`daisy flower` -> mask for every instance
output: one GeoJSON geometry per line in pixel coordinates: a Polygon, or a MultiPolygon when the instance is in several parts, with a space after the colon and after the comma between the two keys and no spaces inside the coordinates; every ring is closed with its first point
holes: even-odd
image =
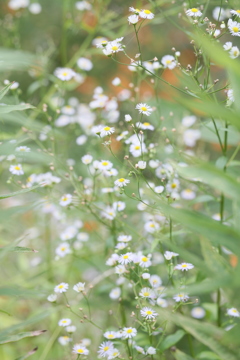
{"type": "Polygon", "coordinates": [[[139,161],[137,164],[139,169],[142,170],[144,170],[145,169],[147,164],[146,161],[139,161]]]}
{"type": "Polygon", "coordinates": [[[136,109],[140,111],[139,112],[147,116],[150,116],[153,110],[151,107],[144,103],[140,103],[136,105],[136,109]]]}
{"type": "Polygon", "coordinates": [[[92,162],[93,158],[92,156],[87,154],[88,155],[84,155],[81,159],[83,164],[88,165],[92,162]]]}
{"type": "Polygon", "coordinates": [[[77,62],[78,67],[82,70],[89,71],[93,68],[93,64],[92,63],[89,59],[82,57],[78,59],[77,62]]]}
{"type": "Polygon", "coordinates": [[[122,265],[126,265],[132,261],[132,253],[130,252],[125,254],[120,255],[119,260],[118,258],[118,262],[122,265]]]}
{"type": "Polygon", "coordinates": [[[99,170],[109,170],[111,169],[113,165],[110,161],[106,160],[101,160],[98,165],[99,170]]]}
{"type": "Polygon", "coordinates": [[[124,202],[120,201],[116,202],[113,203],[113,208],[117,211],[123,211],[125,209],[126,205],[124,202]]]}
{"type": "Polygon", "coordinates": [[[112,342],[110,341],[106,341],[108,342],[104,342],[99,346],[98,355],[99,353],[99,357],[107,357],[110,351],[113,350],[114,347],[112,342]]]}
{"type": "Polygon", "coordinates": [[[77,344],[73,346],[73,350],[71,351],[75,354],[82,355],[87,355],[89,354],[89,350],[84,346],[80,344],[77,344]]]}
{"type": "Polygon", "coordinates": [[[163,64],[164,68],[167,68],[171,70],[175,68],[177,64],[177,63],[175,59],[172,55],[166,55],[162,57],[161,62],[163,64]]]}
{"type": "Polygon", "coordinates": [[[196,197],[196,193],[192,190],[190,189],[186,189],[181,192],[181,197],[186,200],[192,200],[196,197]]]}
{"type": "Polygon", "coordinates": [[[230,50],[229,52],[230,58],[234,59],[238,57],[240,55],[240,51],[238,47],[237,46],[233,46],[230,50]]]}
{"type": "Polygon", "coordinates": [[[109,297],[113,300],[115,300],[119,298],[121,294],[121,290],[118,286],[117,288],[112,289],[109,295],[109,297]]]}
{"type": "Polygon", "coordinates": [[[183,264],[179,264],[175,266],[175,269],[178,270],[187,271],[194,268],[194,267],[195,266],[190,263],[181,263],[183,264]]]}
{"type": "Polygon", "coordinates": [[[107,126],[103,128],[100,133],[100,137],[105,137],[105,136],[113,134],[115,130],[114,127],[111,127],[107,126]]]}
{"type": "Polygon", "coordinates": [[[161,194],[164,190],[164,186],[160,186],[162,185],[155,187],[154,190],[157,194],[161,194]]]}
{"type": "Polygon", "coordinates": [[[148,307],[145,307],[141,310],[140,311],[141,316],[147,319],[147,320],[151,320],[155,319],[156,316],[158,316],[158,313],[153,310],[152,309],[148,307]]]}
{"type": "Polygon", "coordinates": [[[118,337],[116,332],[114,331],[108,331],[104,333],[103,336],[108,339],[111,340],[112,340],[118,337]]]}
{"type": "Polygon", "coordinates": [[[59,326],[65,327],[71,324],[71,319],[61,319],[58,323],[59,326]]]}
{"type": "Polygon", "coordinates": [[[108,358],[108,360],[115,359],[113,358],[120,357],[120,352],[115,348],[113,348],[113,349],[109,351],[108,358]]]}
{"type": "Polygon", "coordinates": [[[206,312],[202,307],[194,307],[191,311],[191,316],[197,319],[201,319],[205,316],[206,312]]]}
{"type": "Polygon", "coordinates": [[[154,14],[149,10],[145,9],[142,9],[139,14],[140,17],[144,19],[152,19],[154,18],[154,14]]]}
{"type": "Polygon", "coordinates": [[[128,114],[125,115],[125,120],[126,122],[130,122],[132,119],[132,117],[128,114]]]}
{"type": "Polygon", "coordinates": [[[143,268],[147,268],[151,266],[152,264],[151,259],[150,261],[149,257],[145,256],[142,256],[140,259],[139,267],[140,266],[143,268]]]}
{"type": "Polygon", "coordinates": [[[103,53],[108,56],[112,55],[113,54],[124,50],[123,46],[120,42],[118,38],[117,40],[112,41],[107,43],[106,47],[103,48],[103,53]]]}
{"type": "Polygon", "coordinates": [[[61,207],[62,206],[64,207],[72,203],[72,195],[70,194],[66,194],[62,196],[59,203],[61,207]]]}
{"type": "Polygon", "coordinates": [[[156,349],[154,347],[150,346],[146,351],[147,354],[151,355],[155,355],[156,353],[156,349]]]}
{"type": "Polygon", "coordinates": [[[9,171],[14,175],[23,175],[24,173],[23,168],[22,170],[22,165],[20,164],[16,165],[10,165],[9,171]]]}
{"type": "Polygon", "coordinates": [[[136,9],[132,7],[129,7],[129,11],[132,12],[133,12],[137,15],[139,15],[140,11],[139,9],[136,9]]]}
{"type": "Polygon", "coordinates": [[[68,336],[62,336],[58,338],[59,343],[63,346],[65,346],[69,344],[70,341],[71,343],[72,339],[68,336]]]}
{"type": "Polygon", "coordinates": [[[166,308],[168,305],[167,301],[160,296],[156,301],[157,305],[163,308],[166,308]]]}
{"type": "Polygon", "coordinates": [[[178,293],[180,294],[176,294],[173,298],[176,302],[184,302],[188,300],[189,298],[189,296],[183,293],[178,293]]]}
{"type": "Polygon", "coordinates": [[[21,147],[17,147],[16,150],[18,152],[30,152],[31,150],[29,147],[25,146],[19,146],[21,147]]]}
{"type": "Polygon", "coordinates": [[[174,257],[179,256],[179,254],[174,252],[169,251],[165,251],[164,256],[166,260],[171,260],[173,256],[174,257]]]}
{"type": "Polygon", "coordinates": [[[75,332],[77,330],[76,326],[72,325],[71,326],[67,326],[66,329],[67,332],[71,334],[75,332]]]}
{"type": "Polygon", "coordinates": [[[137,332],[136,328],[128,327],[130,328],[125,327],[123,328],[122,337],[124,339],[130,339],[136,336],[137,334],[137,332]]]}
{"type": "Polygon", "coordinates": [[[76,74],[72,69],[68,68],[57,68],[56,70],[55,68],[54,74],[56,77],[63,81],[68,81],[72,79],[72,78],[76,76],[76,74]]]}
{"type": "Polygon", "coordinates": [[[117,239],[117,241],[122,242],[128,242],[132,240],[132,236],[130,235],[119,235],[117,239]]]}
{"type": "MultiPolygon", "coordinates": [[[[115,273],[119,275],[123,275],[127,271],[124,265],[117,265],[115,268],[115,273]]],[[[124,261],[128,260],[126,258],[125,257],[124,261]]]]}
{"type": "Polygon", "coordinates": [[[137,23],[139,20],[139,16],[135,14],[134,15],[130,15],[128,18],[129,24],[133,24],[133,25],[137,24],[137,23]]]}
{"type": "Polygon", "coordinates": [[[55,302],[57,299],[57,295],[56,294],[52,294],[48,296],[47,299],[49,302],[55,302]]]}
{"type": "Polygon", "coordinates": [[[54,292],[57,293],[61,293],[66,292],[69,286],[67,283],[61,282],[63,283],[61,283],[54,288],[54,292]]]}
{"type": "Polygon", "coordinates": [[[239,9],[237,10],[232,10],[229,12],[233,15],[237,15],[235,16],[240,17],[240,10],[239,9]]]}
{"type": "Polygon", "coordinates": [[[150,221],[152,220],[149,221],[144,224],[144,228],[147,232],[152,233],[153,233],[159,230],[160,228],[159,224],[154,221],[150,221]]]}
{"type": "Polygon", "coordinates": [[[235,100],[233,89],[229,89],[227,92],[227,96],[229,101],[232,102],[236,101],[235,100]]]}
{"type": "Polygon", "coordinates": [[[154,130],[154,126],[152,125],[148,122],[140,123],[139,121],[136,125],[137,127],[143,130],[149,130],[153,131],[154,130]]]}
{"type": "Polygon", "coordinates": [[[229,308],[231,309],[227,309],[227,315],[234,317],[240,317],[240,315],[239,311],[235,308],[229,308]]]}
{"type": "Polygon", "coordinates": [[[157,275],[151,275],[149,279],[149,282],[153,288],[159,288],[157,287],[161,286],[162,282],[161,278],[157,275]]]}
{"type": "Polygon", "coordinates": [[[119,178],[121,179],[117,179],[114,183],[115,185],[121,188],[127,186],[128,183],[130,183],[130,180],[123,178],[119,178]]]}
{"type": "Polygon", "coordinates": [[[199,9],[195,8],[190,8],[192,9],[188,9],[186,12],[186,15],[192,17],[199,17],[203,14],[202,13],[199,9]]]}
{"type": "Polygon", "coordinates": [[[145,143],[140,144],[140,142],[136,142],[136,143],[131,144],[129,150],[131,154],[135,157],[137,157],[141,156],[142,153],[146,153],[147,151],[145,143]]]}
{"type": "Polygon", "coordinates": [[[236,36],[240,36],[240,23],[236,22],[238,21],[232,21],[234,20],[230,19],[228,21],[228,28],[231,34],[231,35],[236,36]]]}
{"type": "Polygon", "coordinates": [[[144,288],[140,291],[139,296],[143,298],[149,298],[154,299],[156,297],[155,292],[150,288],[146,287],[144,288]]]}
{"type": "Polygon", "coordinates": [[[78,283],[77,284],[73,286],[73,290],[74,290],[79,293],[84,291],[85,289],[85,283],[80,282],[78,283]]]}
{"type": "Polygon", "coordinates": [[[61,244],[57,247],[55,251],[56,253],[56,255],[60,256],[58,257],[63,257],[68,254],[71,253],[70,247],[68,243],[63,243],[61,244]]]}

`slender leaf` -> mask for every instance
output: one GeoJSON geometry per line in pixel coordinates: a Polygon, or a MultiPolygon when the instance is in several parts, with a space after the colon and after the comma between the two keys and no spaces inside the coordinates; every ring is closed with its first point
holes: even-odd
{"type": "Polygon", "coordinates": [[[29,192],[35,189],[40,187],[40,185],[36,185],[34,186],[33,186],[29,188],[20,190],[21,191],[14,192],[9,194],[1,195],[0,196],[0,200],[16,196],[29,192]]]}
{"type": "Polygon", "coordinates": [[[178,330],[176,333],[168,336],[163,340],[159,348],[160,351],[163,352],[168,349],[172,346],[174,345],[181,340],[186,333],[186,332],[182,330],[178,330]]]}
{"type": "Polygon", "coordinates": [[[27,354],[17,358],[17,359],[14,360],[24,360],[31,356],[31,355],[35,354],[38,349],[38,347],[35,348],[27,353],[27,354]]]}
{"type": "Polygon", "coordinates": [[[9,335],[5,337],[1,338],[0,343],[1,344],[3,344],[11,342],[15,342],[20,340],[24,338],[31,337],[39,336],[40,335],[46,332],[48,330],[37,330],[35,331],[29,332],[25,332],[14,335],[9,335]]]}
{"type": "Polygon", "coordinates": [[[10,105],[8,105],[2,104],[4,105],[0,105],[0,114],[4,114],[9,113],[15,111],[20,111],[28,109],[32,109],[35,107],[29,104],[10,105]]]}

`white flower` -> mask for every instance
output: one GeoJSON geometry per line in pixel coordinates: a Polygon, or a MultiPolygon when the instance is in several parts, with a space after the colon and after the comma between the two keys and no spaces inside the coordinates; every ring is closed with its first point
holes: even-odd
{"type": "Polygon", "coordinates": [[[78,67],[82,70],[89,71],[93,68],[93,64],[92,63],[89,59],[82,57],[78,59],[77,62],[78,67]]]}
{"type": "Polygon", "coordinates": [[[160,226],[157,222],[153,221],[149,220],[151,221],[149,221],[144,224],[144,228],[147,232],[152,233],[153,233],[159,230],[160,228],[160,226]]]}
{"type": "Polygon", "coordinates": [[[199,9],[195,8],[190,8],[192,9],[188,9],[186,12],[187,17],[188,16],[195,17],[199,17],[203,14],[202,13],[199,9]]]}
{"type": "Polygon", "coordinates": [[[214,19],[214,20],[219,21],[223,21],[227,17],[227,13],[226,10],[218,6],[213,9],[212,15],[214,19]]]}
{"type": "Polygon", "coordinates": [[[232,42],[226,42],[223,46],[224,50],[228,51],[231,50],[232,46],[232,42]]]}
{"type": "Polygon", "coordinates": [[[139,266],[141,266],[143,268],[147,268],[151,266],[152,264],[151,259],[150,261],[149,257],[145,256],[142,256],[140,259],[139,266]]]}
{"type": "Polygon", "coordinates": [[[128,114],[125,115],[125,120],[126,122],[130,122],[132,119],[132,117],[128,114]]]}
{"type": "Polygon", "coordinates": [[[64,207],[72,203],[72,195],[70,194],[66,194],[62,196],[59,203],[61,207],[62,206],[64,207]]]}
{"type": "Polygon", "coordinates": [[[106,171],[104,170],[109,170],[111,169],[113,165],[110,161],[106,160],[101,160],[98,165],[99,170],[101,170],[106,171]]]}
{"type": "Polygon", "coordinates": [[[143,298],[149,298],[153,299],[156,298],[155,292],[150,288],[146,287],[144,288],[140,291],[139,296],[143,298]]]}
{"type": "Polygon", "coordinates": [[[238,21],[232,21],[234,20],[230,19],[228,21],[228,28],[231,34],[231,35],[236,36],[240,36],[240,23],[236,22],[238,21]]]}
{"type": "Polygon", "coordinates": [[[140,276],[142,276],[142,278],[146,280],[149,279],[151,275],[148,273],[144,273],[140,276]]]}
{"type": "Polygon", "coordinates": [[[138,164],[137,163],[139,169],[144,170],[146,167],[146,163],[147,165],[146,161],[139,161],[138,164]]]}
{"type": "Polygon", "coordinates": [[[63,257],[68,254],[71,253],[70,247],[68,243],[63,243],[61,244],[57,247],[55,251],[56,253],[56,255],[60,256],[58,257],[63,257]]]}
{"type": "Polygon", "coordinates": [[[124,202],[120,201],[116,202],[113,203],[113,208],[117,211],[123,211],[125,209],[126,205],[124,202]]]}
{"type": "Polygon", "coordinates": [[[71,319],[61,319],[58,323],[59,326],[65,327],[71,324],[71,319]]]}
{"type": "Polygon", "coordinates": [[[236,46],[234,46],[234,48],[233,46],[229,52],[230,57],[233,59],[237,58],[240,54],[240,51],[238,47],[236,46]]]}
{"type": "Polygon", "coordinates": [[[156,349],[154,347],[150,346],[146,351],[147,354],[151,355],[155,355],[156,353],[156,349]]]}
{"type": "Polygon", "coordinates": [[[157,305],[163,308],[166,308],[168,305],[167,301],[160,296],[161,297],[158,297],[156,301],[157,305]]]}
{"type": "Polygon", "coordinates": [[[158,316],[158,312],[157,314],[155,311],[148,307],[145,307],[141,310],[140,311],[141,316],[149,320],[154,319],[155,319],[156,316],[158,316]]]}
{"type": "Polygon", "coordinates": [[[184,302],[188,300],[189,298],[189,296],[183,293],[178,293],[180,294],[176,294],[173,298],[176,302],[184,302]]]}
{"type": "Polygon", "coordinates": [[[186,200],[192,200],[196,197],[196,193],[190,189],[186,189],[181,192],[181,197],[186,200]]]}
{"type": "Polygon", "coordinates": [[[188,129],[184,132],[183,136],[184,144],[190,147],[194,147],[196,144],[197,140],[199,140],[201,136],[201,132],[199,130],[193,129],[188,129]]]}
{"type": "Polygon", "coordinates": [[[116,339],[114,338],[118,338],[118,336],[117,332],[113,331],[108,331],[104,333],[103,336],[108,339],[111,340],[116,339]]]}
{"type": "Polygon", "coordinates": [[[123,178],[119,178],[121,179],[117,179],[114,183],[115,185],[121,188],[127,186],[128,183],[130,183],[130,180],[123,178]]]}
{"type": "Polygon", "coordinates": [[[120,352],[115,348],[114,348],[110,350],[108,354],[108,360],[110,360],[116,358],[116,357],[120,357],[120,352]]]}
{"type": "Polygon", "coordinates": [[[166,260],[171,260],[173,256],[174,257],[179,256],[179,254],[174,252],[169,251],[165,251],[164,256],[166,260]]]}
{"type": "Polygon", "coordinates": [[[69,286],[67,283],[61,282],[63,283],[61,283],[54,288],[54,292],[57,293],[61,293],[66,292],[69,286]]]}
{"type": "Polygon", "coordinates": [[[84,155],[81,159],[83,164],[88,165],[92,162],[93,158],[92,156],[87,154],[88,155],[84,155]]]}
{"type": "Polygon", "coordinates": [[[194,268],[194,265],[190,263],[182,263],[175,266],[176,271],[177,270],[187,271],[194,268]]]}
{"type": "Polygon", "coordinates": [[[137,334],[137,330],[135,328],[129,327],[130,328],[124,327],[123,330],[122,335],[122,339],[130,339],[136,336],[137,334]]]}
{"type": "Polygon", "coordinates": [[[231,309],[227,309],[227,315],[234,317],[240,317],[240,315],[239,311],[235,308],[229,308],[231,309]]]}
{"type": "Polygon", "coordinates": [[[10,165],[9,171],[14,175],[23,175],[24,173],[23,168],[22,170],[22,165],[20,164],[16,165],[10,165]]]}
{"type": "Polygon", "coordinates": [[[78,283],[77,284],[73,286],[73,290],[79,293],[84,291],[85,289],[85,283],[80,282],[78,283]]]}
{"type": "Polygon", "coordinates": [[[171,70],[175,68],[177,64],[175,58],[171,55],[166,55],[162,57],[161,62],[165,68],[167,68],[171,70]]]}
{"type": "Polygon", "coordinates": [[[236,101],[235,100],[233,89],[229,89],[227,92],[227,96],[229,101],[232,102],[236,101]]]}
{"type": "Polygon", "coordinates": [[[140,17],[146,19],[152,19],[154,18],[154,14],[149,10],[145,9],[142,9],[139,14],[140,17]]]}
{"type": "Polygon", "coordinates": [[[69,344],[70,341],[71,343],[72,339],[68,336],[62,336],[58,338],[59,343],[63,346],[65,346],[69,344]]]}
{"type": "Polygon", "coordinates": [[[201,319],[205,316],[206,312],[202,307],[194,307],[191,311],[192,318],[193,317],[197,319],[201,319]]]}
{"type": "Polygon", "coordinates": [[[111,127],[107,126],[103,128],[102,129],[100,133],[100,137],[105,137],[105,136],[113,134],[115,130],[114,127],[111,127]]]}
{"type": "Polygon", "coordinates": [[[131,144],[129,150],[131,154],[135,157],[139,157],[143,154],[141,153],[146,153],[147,151],[145,143],[141,143],[138,141],[139,142],[135,142],[131,144]]]}
{"type": "Polygon", "coordinates": [[[123,243],[119,242],[115,247],[116,249],[121,250],[125,249],[127,246],[127,244],[122,242],[123,243]]]}
{"type": "Polygon", "coordinates": [[[143,348],[139,346],[135,346],[135,348],[137,351],[137,352],[142,354],[145,355],[145,353],[144,348],[143,348]]]}
{"type": "Polygon", "coordinates": [[[25,8],[29,6],[29,2],[31,1],[28,0],[10,0],[8,4],[8,7],[13,10],[19,10],[21,8],[25,8]]]}
{"type": "Polygon", "coordinates": [[[48,296],[47,299],[49,302],[55,302],[57,299],[57,295],[56,294],[52,294],[48,296]]]}
{"type": "Polygon", "coordinates": [[[185,127],[189,127],[193,125],[196,121],[197,120],[196,116],[192,115],[190,116],[185,116],[182,120],[182,125],[185,127]]]}
{"type": "Polygon", "coordinates": [[[149,130],[153,131],[154,130],[154,126],[152,125],[148,122],[140,123],[139,121],[137,124],[136,122],[136,127],[137,127],[143,130],[149,130]]]}
{"type": "Polygon", "coordinates": [[[119,77],[117,77],[112,80],[112,84],[115,86],[119,86],[121,83],[121,81],[119,77]]]}
{"type": "Polygon", "coordinates": [[[31,3],[28,8],[29,10],[32,14],[37,15],[37,14],[41,13],[42,9],[42,6],[38,3],[31,3]]]}
{"type": "Polygon", "coordinates": [[[76,140],[76,144],[80,146],[86,143],[87,140],[87,136],[85,135],[80,135],[76,140]]]}
{"type": "Polygon", "coordinates": [[[151,107],[144,103],[140,103],[136,105],[136,109],[140,111],[139,112],[146,115],[146,116],[150,116],[153,110],[151,107]]]}
{"type": "Polygon", "coordinates": [[[76,74],[72,69],[68,68],[57,68],[56,70],[55,68],[54,74],[56,77],[63,81],[68,81],[72,79],[72,78],[76,76],[76,74]]]}
{"type": "Polygon", "coordinates": [[[130,235],[119,235],[117,239],[119,242],[128,242],[132,240],[132,236],[130,235]]]}
{"type": "Polygon", "coordinates": [[[121,290],[118,286],[117,288],[112,289],[109,295],[109,297],[113,300],[115,300],[119,298],[121,294],[121,290]]]}
{"type": "Polygon", "coordinates": [[[232,10],[229,12],[233,15],[237,15],[235,16],[240,17],[240,10],[239,9],[237,10],[232,10]]]}
{"type": "Polygon", "coordinates": [[[132,261],[132,253],[130,252],[125,254],[120,255],[119,260],[118,258],[118,262],[122,265],[126,265],[132,261]]]}
{"type": "Polygon", "coordinates": [[[72,325],[66,327],[66,331],[71,334],[75,332],[77,330],[76,326],[72,325]]]}
{"type": "Polygon", "coordinates": [[[154,191],[159,194],[161,194],[164,190],[164,186],[158,186],[154,188],[154,191]]]}
{"type": "Polygon", "coordinates": [[[161,286],[162,282],[161,278],[157,275],[151,275],[149,279],[149,282],[153,288],[159,288],[157,287],[161,286]]]}
{"type": "Polygon", "coordinates": [[[29,147],[25,146],[20,146],[16,148],[16,151],[19,152],[30,152],[31,150],[29,147]]]}
{"type": "Polygon", "coordinates": [[[130,15],[128,18],[129,24],[133,24],[133,25],[137,24],[137,23],[139,20],[139,16],[135,14],[134,15],[130,15]]]}
{"type": "Polygon", "coordinates": [[[77,344],[73,346],[73,350],[71,351],[75,354],[82,355],[87,355],[89,354],[89,350],[84,346],[80,344],[77,344]]]}
{"type": "Polygon", "coordinates": [[[103,53],[108,56],[111,56],[113,54],[124,50],[123,45],[119,42],[121,42],[123,38],[122,38],[112,41],[107,43],[107,44],[103,49],[103,53]]]}
{"type": "Polygon", "coordinates": [[[111,350],[113,350],[114,347],[112,342],[110,341],[106,341],[108,342],[104,342],[99,346],[99,350],[98,351],[99,357],[107,357],[111,350]]]}
{"type": "MultiPolygon", "coordinates": [[[[126,273],[126,269],[124,265],[117,265],[115,268],[115,273],[119,275],[124,275],[122,274],[126,273]]],[[[125,258],[124,260],[126,260],[125,258]]]]}

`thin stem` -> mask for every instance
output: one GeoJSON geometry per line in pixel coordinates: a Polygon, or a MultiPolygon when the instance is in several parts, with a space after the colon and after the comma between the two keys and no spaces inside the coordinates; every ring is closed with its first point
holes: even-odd
{"type": "Polygon", "coordinates": [[[142,58],[141,49],[139,40],[138,35],[138,33],[139,29],[137,32],[136,27],[136,26],[134,23],[134,30],[135,32],[138,45],[138,46],[140,57],[141,66],[143,61],[142,60],[142,58]]]}

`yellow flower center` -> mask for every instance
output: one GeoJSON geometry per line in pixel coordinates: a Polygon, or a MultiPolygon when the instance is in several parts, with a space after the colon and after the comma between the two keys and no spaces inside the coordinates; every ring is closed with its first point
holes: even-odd
{"type": "Polygon", "coordinates": [[[188,266],[186,264],[182,264],[182,267],[185,268],[188,266]]]}
{"type": "Polygon", "coordinates": [[[63,288],[63,285],[59,285],[58,288],[61,289],[63,288]]]}
{"type": "Polygon", "coordinates": [[[107,346],[102,349],[105,351],[109,350],[109,347],[107,346]]]}
{"type": "Polygon", "coordinates": [[[64,73],[61,75],[66,76],[69,74],[67,72],[62,72],[64,73]]]}
{"type": "Polygon", "coordinates": [[[152,315],[152,311],[149,310],[147,311],[146,312],[147,315],[152,315]]]}
{"type": "Polygon", "coordinates": [[[108,127],[105,127],[104,130],[106,131],[108,131],[112,128],[108,127]]]}
{"type": "Polygon", "coordinates": [[[82,349],[78,349],[77,352],[81,354],[85,351],[82,349]]]}
{"type": "Polygon", "coordinates": [[[125,180],[124,178],[121,178],[117,181],[122,182],[126,181],[125,180]]]}
{"type": "Polygon", "coordinates": [[[144,122],[143,125],[145,126],[149,126],[151,124],[147,122],[144,122]]]}
{"type": "Polygon", "coordinates": [[[143,295],[147,297],[148,296],[151,294],[148,292],[144,292],[143,295]]]}
{"type": "Polygon", "coordinates": [[[142,112],[143,111],[147,111],[147,109],[144,105],[143,107],[141,107],[142,112]]]}
{"type": "Polygon", "coordinates": [[[182,294],[177,295],[181,298],[185,296],[182,294]]]}
{"type": "Polygon", "coordinates": [[[143,257],[142,260],[143,262],[147,262],[148,260],[148,258],[147,257],[143,257]]]}
{"type": "Polygon", "coordinates": [[[128,329],[127,332],[128,333],[132,333],[132,329],[128,329]]]}
{"type": "Polygon", "coordinates": [[[112,49],[114,51],[118,50],[120,48],[117,46],[113,46],[112,49]]]}
{"type": "Polygon", "coordinates": [[[232,312],[237,313],[237,310],[236,309],[232,309],[232,312]]]}
{"type": "Polygon", "coordinates": [[[15,166],[15,170],[20,170],[20,167],[19,166],[15,166]]]}
{"type": "Polygon", "coordinates": [[[63,201],[67,201],[68,200],[67,197],[63,197],[62,200],[63,201]]]}
{"type": "Polygon", "coordinates": [[[174,184],[171,184],[171,188],[173,189],[177,187],[176,183],[172,183],[174,184]]]}
{"type": "Polygon", "coordinates": [[[240,13],[240,10],[236,10],[237,13],[240,13]]]}
{"type": "Polygon", "coordinates": [[[66,248],[65,247],[61,247],[61,251],[64,251],[66,248]]]}
{"type": "Polygon", "coordinates": [[[155,224],[151,223],[149,226],[153,228],[155,227],[155,224]]]}
{"type": "Polygon", "coordinates": [[[197,13],[198,11],[198,9],[197,8],[193,8],[190,10],[194,13],[197,13]]]}
{"type": "Polygon", "coordinates": [[[113,334],[109,334],[108,337],[109,339],[114,338],[114,335],[113,334]]]}
{"type": "Polygon", "coordinates": [[[239,30],[239,28],[238,27],[234,27],[232,28],[233,32],[237,33],[239,30]]]}
{"type": "Polygon", "coordinates": [[[190,193],[193,191],[190,189],[186,189],[185,192],[190,193]]]}
{"type": "Polygon", "coordinates": [[[140,146],[138,144],[136,147],[135,145],[135,150],[139,150],[140,148],[140,146]]]}
{"type": "Polygon", "coordinates": [[[151,14],[151,11],[147,10],[144,10],[144,13],[147,14],[151,14]]]}
{"type": "Polygon", "coordinates": [[[123,257],[124,259],[128,259],[130,257],[128,255],[124,255],[123,257]]]}
{"type": "Polygon", "coordinates": [[[167,59],[166,64],[171,64],[172,62],[172,60],[168,60],[167,59]]]}
{"type": "Polygon", "coordinates": [[[106,161],[102,162],[103,167],[104,166],[107,166],[109,163],[106,161]]]}

